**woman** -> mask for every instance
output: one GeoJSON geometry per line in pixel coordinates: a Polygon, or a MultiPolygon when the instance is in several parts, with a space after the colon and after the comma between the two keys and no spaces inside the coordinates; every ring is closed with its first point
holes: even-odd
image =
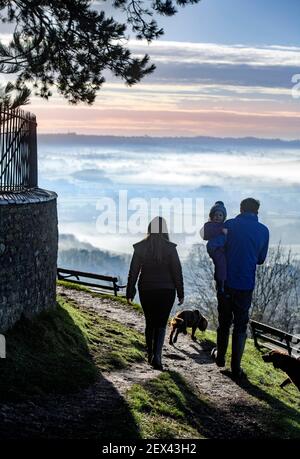
{"type": "Polygon", "coordinates": [[[145,328],[145,334],[148,357],[148,362],[156,369],[163,370],[161,356],[168,318],[175,300],[176,290],[179,300],[179,304],[183,304],[184,298],[184,293],[182,271],[181,265],[176,248],[176,244],[170,242],[166,222],[162,217],[156,217],[149,223],[147,237],[134,245],[134,253],[132,258],[128,277],[127,290],[126,295],[128,303],[132,301],[136,292],[135,286],[137,279],[140,273],[138,285],[141,304],[144,312],[146,325],[145,328]]]}

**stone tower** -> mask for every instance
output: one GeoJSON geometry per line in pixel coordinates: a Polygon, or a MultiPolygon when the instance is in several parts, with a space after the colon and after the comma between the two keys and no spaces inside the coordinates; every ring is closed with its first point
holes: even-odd
{"type": "Polygon", "coordinates": [[[44,310],[53,307],[56,301],[56,271],[58,242],[57,209],[57,197],[56,193],[38,188],[37,166],[36,120],[34,115],[18,110],[11,110],[0,106],[0,256],[0,333],[4,332],[23,316],[30,318],[44,310]]]}

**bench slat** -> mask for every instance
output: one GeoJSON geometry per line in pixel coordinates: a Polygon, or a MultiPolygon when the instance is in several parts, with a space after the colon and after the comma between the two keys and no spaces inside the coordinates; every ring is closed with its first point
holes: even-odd
{"type": "MultiPolygon", "coordinates": [[[[279,341],[271,337],[269,337],[261,334],[257,337],[260,338],[266,341],[276,345],[277,346],[281,347],[285,349],[289,348],[288,347],[286,343],[279,341]]],[[[290,344],[290,349],[295,351],[299,351],[299,350],[291,345],[290,344]]]]}
{"type": "Polygon", "coordinates": [[[107,276],[97,274],[61,268],[57,268],[57,276],[58,280],[67,280],[75,284],[96,288],[102,290],[106,290],[113,291],[115,296],[117,296],[120,289],[127,287],[125,286],[121,286],[117,284],[118,279],[117,277],[107,276]],[[82,277],[87,279],[98,280],[109,282],[113,284],[112,286],[108,285],[104,285],[93,282],[89,282],[81,280],[82,277]],[[72,277],[77,278],[72,280],[72,277]]]}
{"type": "Polygon", "coordinates": [[[289,333],[282,331],[276,328],[274,328],[268,325],[252,320],[250,322],[251,326],[257,329],[260,329],[266,332],[268,332],[268,330],[271,334],[276,335],[285,339],[295,339],[299,341],[300,343],[300,337],[299,339],[293,335],[289,333]]]}
{"type": "MultiPolygon", "coordinates": [[[[277,339],[276,342],[280,342],[283,343],[283,342],[287,343],[288,342],[290,346],[299,344],[300,340],[297,339],[297,337],[287,338],[286,338],[283,336],[273,335],[277,338],[280,338],[281,342],[277,339]]],[[[266,334],[264,332],[255,330],[255,333],[257,337],[268,340],[268,339],[272,340],[276,339],[272,336],[268,336],[272,334],[269,331],[268,334],[266,334]]]]}
{"type": "Polygon", "coordinates": [[[288,351],[290,355],[294,352],[298,354],[300,352],[300,348],[294,346],[300,343],[300,337],[291,334],[253,320],[250,320],[250,324],[254,340],[255,346],[259,348],[264,347],[271,349],[282,348],[288,351]],[[259,338],[263,343],[258,342],[259,338]],[[277,338],[282,339],[279,341],[277,338]]]}
{"type": "Polygon", "coordinates": [[[93,279],[110,281],[111,282],[117,282],[118,280],[118,278],[116,277],[106,276],[93,273],[84,272],[72,270],[65,269],[61,268],[57,268],[58,275],[59,274],[68,274],[73,276],[86,277],[93,279]]]}

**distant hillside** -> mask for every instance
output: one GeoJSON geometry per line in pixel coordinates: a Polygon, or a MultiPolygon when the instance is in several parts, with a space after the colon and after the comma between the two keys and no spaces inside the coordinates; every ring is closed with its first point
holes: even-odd
{"type": "Polygon", "coordinates": [[[225,138],[217,137],[200,136],[194,137],[152,137],[148,136],[130,137],[115,136],[79,135],[74,132],[69,134],[39,134],[38,139],[40,144],[62,144],[66,145],[76,143],[76,145],[92,145],[96,146],[105,145],[149,145],[153,146],[157,145],[165,147],[186,145],[198,147],[205,146],[244,146],[274,148],[300,148],[300,140],[271,139],[251,137],[236,138],[226,137],[225,138]]]}
{"type": "Polygon", "coordinates": [[[61,234],[59,238],[59,243],[58,266],[64,268],[90,272],[118,277],[121,283],[126,283],[130,261],[130,256],[126,254],[119,254],[108,251],[104,251],[95,247],[91,244],[79,241],[73,234],[61,234]]]}

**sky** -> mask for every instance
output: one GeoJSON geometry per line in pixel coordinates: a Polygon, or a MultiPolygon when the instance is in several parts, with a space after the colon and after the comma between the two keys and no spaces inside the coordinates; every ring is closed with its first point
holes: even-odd
{"type": "MultiPolygon", "coordinates": [[[[130,89],[121,81],[109,76],[92,107],[84,105],[71,106],[56,93],[49,103],[34,97],[28,109],[37,114],[39,132],[72,132],[94,134],[169,136],[187,136],[206,135],[220,137],[238,137],[249,136],[291,139],[300,138],[300,33],[299,28],[300,0],[202,0],[199,4],[180,8],[176,16],[158,19],[166,35],[151,44],[130,39],[130,49],[138,56],[148,53],[157,67],[155,72],[130,89]]],[[[106,1],[107,14],[113,12],[106,1]]],[[[102,2],[94,2],[96,8],[101,8],[102,2]]],[[[0,33],[8,33],[3,27],[0,33]]]]}

